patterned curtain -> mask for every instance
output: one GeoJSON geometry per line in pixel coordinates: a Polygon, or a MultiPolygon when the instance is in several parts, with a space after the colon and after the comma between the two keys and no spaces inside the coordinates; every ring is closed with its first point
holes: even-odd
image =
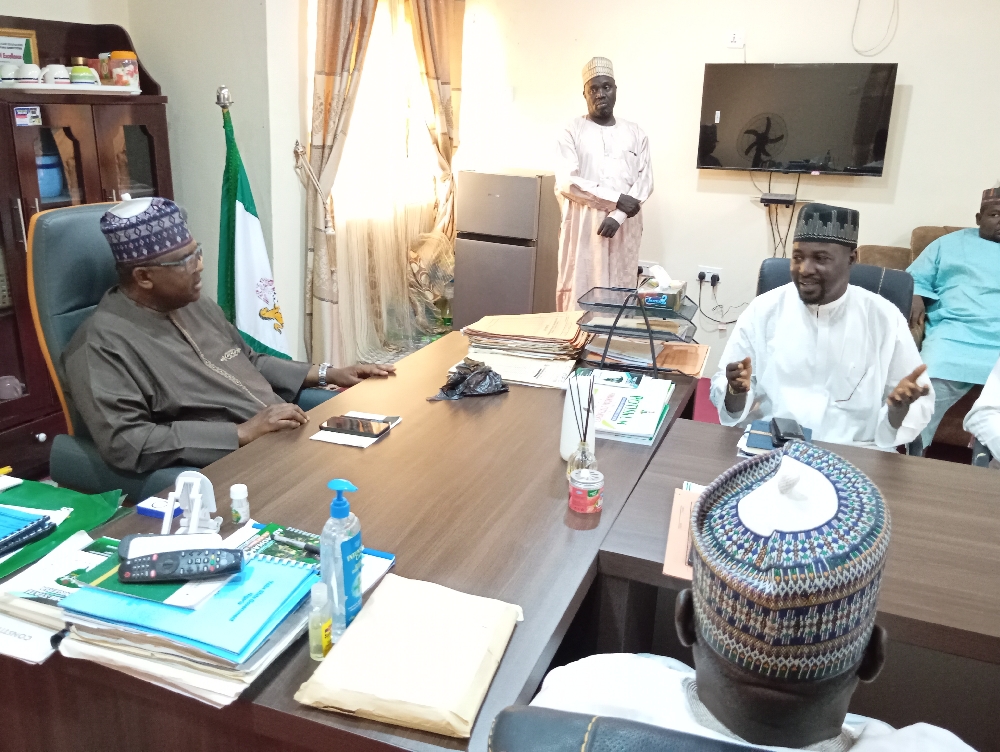
{"type": "Polygon", "coordinates": [[[459,144],[459,117],[461,93],[461,62],[465,0],[406,0],[412,26],[416,51],[422,77],[428,86],[435,119],[426,125],[437,152],[440,174],[437,184],[434,229],[412,244],[408,252],[408,284],[418,327],[425,331],[437,330],[438,326],[434,318],[434,301],[441,293],[433,289],[432,278],[436,272],[428,259],[440,255],[438,249],[444,245],[452,258],[455,238],[455,201],[452,159],[459,144]]]}
{"type": "Polygon", "coordinates": [[[345,355],[340,335],[340,314],[333,212],[331,191],[343,151],[352,110],[357,95],[365,54],[372,30],[376,0],[318,0],[316,59],[310,145],[308,164],[315,182],[301,172],[307,195],[306,237],[305,330],[307,353],[312,362],[328,362],[337,366],[345,365],[345,355]]]}

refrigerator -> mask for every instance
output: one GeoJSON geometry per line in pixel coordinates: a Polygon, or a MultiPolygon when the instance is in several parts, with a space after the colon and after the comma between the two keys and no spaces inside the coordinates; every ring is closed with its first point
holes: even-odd
{"type": "Polygon", "coordinates": [[[561,219],[560,208],[554,192],[555,178],[552,173],[525,171],[494,173],[458,172],[456,194],[456,231],[454,293],[452,305],[453,327],[459,329],[488,315],[550,312],[555,310],[559,234],[561,219]]]}

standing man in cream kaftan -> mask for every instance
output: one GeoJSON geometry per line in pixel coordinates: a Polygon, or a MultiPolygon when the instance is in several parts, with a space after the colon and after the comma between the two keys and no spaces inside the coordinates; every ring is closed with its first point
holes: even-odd
{"type": "Polygon", "coordinates": [[[556,191],[563,204],[556,308],[561,311],[578,308],[577,300],[593,286],[635,287],[642,231],[641,206],[652,193],[653,180],[646,134],[634,123],[615,117],[616,88],[611,60],[595,56],[583,69],[584,95],[588,105],[588,116],[574,119],[559,138],[560,163],[557,173],[556,191]]]}

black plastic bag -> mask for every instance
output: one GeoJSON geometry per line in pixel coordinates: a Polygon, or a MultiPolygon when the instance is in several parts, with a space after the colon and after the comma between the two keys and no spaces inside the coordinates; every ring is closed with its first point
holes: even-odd
{"type": "Polygon", "coordinates": [[[466,357],[463,362],[457,366],[453,373],[449,373],[448,380],[437,395],[430,397],[427,401],[454,400],[472,396],[484,396],[510,391],[499,374],[486,364],[466,357]]]}

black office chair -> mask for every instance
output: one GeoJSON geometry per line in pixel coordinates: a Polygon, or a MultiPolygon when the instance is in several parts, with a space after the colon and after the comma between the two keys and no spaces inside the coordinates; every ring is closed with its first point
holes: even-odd
{"type": "MultiPolygon", "coordinates": [[[[914,285],[912,277],[905,271],[898,270],[863,264],[855,264],[851,267],[850,284],[861,287],[878,294],[890,301],[900,310],[907,321],[911,312],[914,285]]],[[[790,267],[790,258],[768,258],[763,261],[760,268],[756,294],[758,295],[791,282],[790,267]]]]}
{"type": "Polygon", "coordinates": [[[120,488],[131,499],[138,501],[174,484],[178,473],[192,468],[179,466],[161,469],[147,474],[125,473],[110,466],[101,458],[85,424],[66,390],[62,354],[77,329],[93,312],[105,292],[117,282],[114,259],[100,228],[100,218],[109,208],[110,204],[91,204],[44,211],[33,216],[29,227],[27,252],[29,300],[40,346],[65,415],[69,433],[55,436],[50,453],[50,476],[59,484],[87,493],[99,493],[120,488]]]}
{"type": "Polygon", "coordinates": [[[974,437],[972,445],[972,460],[971,465],[979,467],[989,467],[992,460],[993,456],[987,446],[974,437]]]}
{"type": "Polygon", "coordinates": [[[511,706],[500,712],[494,721],[490,736],[489,749],[495,752],[741,752],[751,748],[742,744],[711,739],[624,719],[573,713],[531,706],[511,706]]]}

